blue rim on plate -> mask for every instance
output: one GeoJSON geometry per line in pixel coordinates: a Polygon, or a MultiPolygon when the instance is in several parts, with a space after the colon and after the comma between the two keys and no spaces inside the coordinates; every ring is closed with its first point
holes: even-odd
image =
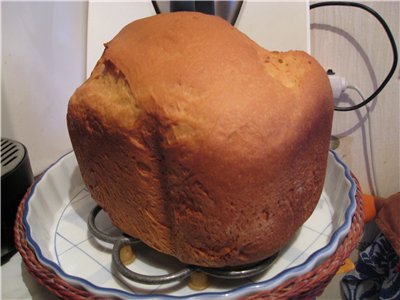
{"type": "Polygon", "coordinates": [[[31,232],[31,227],[27,219],[29,209],[30,201],[37,187],[40,183],[46,173],[63,160],[67,156],[74,152],[72,151],[64,155],[46,169],[40,177],[33,185],[26,199],[23,209],[22,221],[25,228],[27,242],[33,249],[40,263],[54,271],[61,278],[71,284],[81,286],[90,292],[100,296],[114,296],[125,298],[143,299],[156,297],[160,299],[194,299],[196,298],[235,297],[243,296],[271,289],[283,283],[287,280],[310,271],[314,268],[323,255],[325,260],[329,255],[335,252],[339,244],[344,238],[351,226],[352,222],[352,218],[356,210],[356,195],[357,187],[349,169],[341,160],[335,152],[330,149],[330,153],[338,164],[343,168],[345,178],[350,184],[348,195],[350,202],[344,214],[344,221],[332,235],[329,240],[328,244],[314,252],[301,264],[284,270],[268,280],[246,284],[227,291],[219,292],[202,292],[179,296],[177,295],[153,294],[137,294],[112,288],[100,287],[85,279],[67,274],[60,266],[46,257],[43,253],[39,245],[34,239],[31,232]]]}

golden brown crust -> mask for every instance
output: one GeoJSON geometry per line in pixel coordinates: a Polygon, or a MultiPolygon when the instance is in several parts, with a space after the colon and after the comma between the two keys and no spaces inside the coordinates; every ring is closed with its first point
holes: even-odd
{"type": "Polygon", "coordinates": [[[75,93],[70,101],[67,118],[70,135],[83,177],[93,197],[109,214],[116,226],[162,252],[173,255],[185,263],[215,267],[241,265],[257,261],[271,255],[283,247],[312,212],[322,191],[328,151],[333,109],[332,94],[327,76],[319,64],[305,52],[293,51],[283,53],[266,51],[220,18],[186,12],[159,15],[133,22],[127,26],[109,43],[91,76],[75,93]]]}

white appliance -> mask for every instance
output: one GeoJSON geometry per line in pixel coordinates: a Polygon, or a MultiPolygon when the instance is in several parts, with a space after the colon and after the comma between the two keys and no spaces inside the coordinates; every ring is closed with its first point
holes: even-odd
{"type": "MultiPolygon", "coordinates": [[[[108,41],[126,24],[140,18],[156,14],[153,2],[149,1],[113,2],[98,1],[80,2],[71,1],[63,2],[2,2],[2,87],[1,100],[2,104],[1,123],[2,136],[16,140],[24,144],[28,149],[34,175],[38,174],[61,156],[72,149],[69,139],[65,119],[69,97],[90,73],[103,50],[103,43],[108,41]]],[[[243,1],[235,24],[237,28],[268,49],[285,51],[291,49],[310,51],[310,36],[309,5],[308,1],[287,2],[243,1]]]]}

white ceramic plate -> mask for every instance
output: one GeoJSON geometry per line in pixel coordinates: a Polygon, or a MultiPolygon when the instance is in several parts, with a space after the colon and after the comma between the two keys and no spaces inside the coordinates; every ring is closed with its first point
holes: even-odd
{"type": "MultiPolygon", "coordinates": [[[[87,219],[90,211],[95,205],[82,180],[74,153],[70,152],[54,163],[35,184],[25,204],[23,218],[28,242],[33,248],[39,261],[44,265],[52,269],[65,281],[85,288],[95,295],[116,296],[123,298],[143,298],[154,297],[158,299],[173,298],[233,298],[274,288],[289,279],[306,273],[332,255],[351,227],[351,220],[356,208],[356,185],[347,168],[334,152],[330,152],[324,189],[316,209],[287,246],[283,249],[270,269],[263,274],[251,279],[233,280],[211,279],[211,286],[201,292],[194,291],[189,288],[186,281],[160,285],[147,285],[134,283],[119,276],[112,265],[111,246],[95,239],[89,232],[87,226],[87,219]]],[[[136,272],[151,275],[165,274],[169,270],[177,270],[182,265],[174,259],[156,252],[145,246],[140,246],[135,249],[138,257],[129,267],[136,272]]],[[[111,233],[116,232],[107,216],[102,212],[95,221],[99,228],[111,233]]]]}

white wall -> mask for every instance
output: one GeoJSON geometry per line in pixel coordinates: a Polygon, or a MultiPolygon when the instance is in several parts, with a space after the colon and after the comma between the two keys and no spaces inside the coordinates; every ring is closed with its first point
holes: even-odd
{"type": "Polygon", "coordinates": [[[77,87],[82,83],[85,77],[87,4],[83,2],[2,2],[1,20],[2,44],[1,121],[1,133],[2,137],[14,139],[22,143],[27,147],[34,174],[38,174],[59,157],[72,149],[67,132],[66,121],[66,111],[69,98],[77,87]]]}
{"type": "MultiPolygon", "coordinates": [[[[400,150],[399,143],[400,139],[399,76],[399,66],[392,79],[380,95],[369,106],[369,114],[365,107],[355,112],[336,112],[334,118],[333,134],[340,137],[340,145],[337,151],[359,179],[364,192],[376,194],[385,197],[400,190],[400,150]]],[[[359,87],[365,96],[369,96],[384,79],[391,66],[392,54],[388,40],[380,24],[369,14],[357,8],[341,7],[323,7],[311,11],[311,31],[312,53],[326,69],[332,68],[338,75],[345,76],[348,82],[359,87]]],[[[399,48],[399,9],[400,3],[396,1],[386,2],[369,1],[363,3],[373,8],[385,19],[393,34],[399,48]]],[[[343,100],[347,99],[356,103],[360,102],[360,97],[356,92],[349,90],[343,100]]]]}

